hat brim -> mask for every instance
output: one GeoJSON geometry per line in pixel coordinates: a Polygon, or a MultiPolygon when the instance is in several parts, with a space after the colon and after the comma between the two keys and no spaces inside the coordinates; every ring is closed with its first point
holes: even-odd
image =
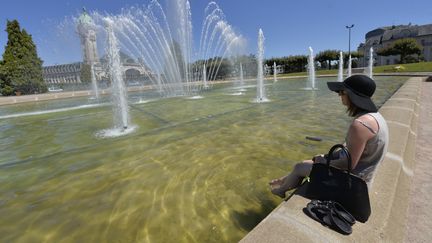
{"type": "Polygon", "coordinates": [[[343,82],[327,82],[327,87],[328,85],[329,90],[336,92],[338,92],[346,89],[346,87],[345,87],[343,82]]]}
{"type": "Polygon", "coordinates": [[[343,82],[327,82],[327,87],[328,85],[329,90],[336,92],[342,91],[346,91],[346,92],[349,97],[351,102],[356,106],[360,108],[369,112],[377,112],[378,110],[376,106],[373,102],[370,97],[364,96],[359,95],[355,93],[349,88],[345,86],[343,82]]]}
{"type": "Polygon", "coordinates": [[[351,89],[346,88],[345,91],[349,97],[350,101],[356,106],[364,110],[371,112],[377,112],[378,110],[376,106],[373,102],[370,97],[365,96],[361,96],[357,94],[350,90],[351,89]]]}

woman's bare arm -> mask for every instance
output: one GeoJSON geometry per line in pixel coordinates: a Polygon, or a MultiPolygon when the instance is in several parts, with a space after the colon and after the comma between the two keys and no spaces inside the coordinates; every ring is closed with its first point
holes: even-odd
{"type": "MultiPolygon", "coordinates": [[[[375,136],[370,130],[358,121],[354,120],[351,125],[348,132],[347,141],[347,148],[350,153],[352,161],[352,165],[351,166],[353,170],[355,168],[365,148],[367,141],[375,136]]],[[[362,116],[357,119],[368,124],[374,131],[378,131],[378,125],[375,119],[370,116],[362,116]]]]}
{"type": "MultiPolygon", "coordinates": [[[[352,161],[351,170],[355,168],[360,158],[364,151],[366,143],[370,139],[376,135],[358,121],[354,120],[350,126],[348,132],[347,141],[346,145],[351,156],[352,161]]],[[[378,131],[378,124],[374,118],[370,116],[362,116],[356,119],[368,124],[374,131],[378,131]]],[[[335,159],[331,161],[331,165],[343,169],[347,169],[347,161],[345,156],[342,153],[340,159],[335,159]]],[[[326,158],[324,158],[324,155],[318,155],[313,158],[314,163],[326,163],[326,158]]]]}

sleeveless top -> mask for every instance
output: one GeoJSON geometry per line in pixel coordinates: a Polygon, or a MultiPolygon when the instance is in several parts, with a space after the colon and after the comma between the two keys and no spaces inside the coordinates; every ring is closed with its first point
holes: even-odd
{"type": "MultiPolygon", "coordinates": [[[[377,132],[371,129],[369,125],[358,120],[355,120],[369,129],[372,133],[377,134],[366,142],[365,148],[356,166],[353,170],[352,173],[360,177],[368,183],[372,180],[374,172],[377,166],[384,158],[387,151],[388,144],[389,140],[389,135],[387,123],[380,113],[376,112],[377,113],[365,113],[373,117],[374,117],[377,122],[379,127],[377,132]]],[[[348,143],[347,139],[344,140],[348,143]]]]}

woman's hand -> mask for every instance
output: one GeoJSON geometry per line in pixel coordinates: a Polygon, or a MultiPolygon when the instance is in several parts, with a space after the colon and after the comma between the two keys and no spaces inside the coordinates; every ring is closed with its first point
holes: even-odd
{"type": "Polygon", "coordinates": [[[315,163],[326,163],[326,157],[325,159],[324,154],[320,154],[315,156],[312,158],[312,161],[315,163]]]}

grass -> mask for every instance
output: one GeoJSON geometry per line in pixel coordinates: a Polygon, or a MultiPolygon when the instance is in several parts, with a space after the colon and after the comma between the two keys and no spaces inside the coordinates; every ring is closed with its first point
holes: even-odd
{"type": "Polygon", "coordinates": [[[374,67],[374,72],[380,73],[393,72],[432,72],[432,62],[420,62],[420,63],[400,64],[392,65],[380,66],[374,67]]]}
{"type": "MultiPolygon", "coordinates": [[[[390,73],[396,72],[400,73],[409,72],[432,72],[432,62],[419,62],[421,63],[399,64],[392,65],[378,66],[374,67],[373,72],[376,73],[387,73],[392,72],[390,73]]],[[[318,70],[316,71],[316,75],[337,75],[338,71],[337,69],[333,69],[331,70],[318,70]]],[[[297,73],[292,73],[277,75],[280,77],[303,76],[307,76],[307,72],[295,72],[297,73]]]]}

